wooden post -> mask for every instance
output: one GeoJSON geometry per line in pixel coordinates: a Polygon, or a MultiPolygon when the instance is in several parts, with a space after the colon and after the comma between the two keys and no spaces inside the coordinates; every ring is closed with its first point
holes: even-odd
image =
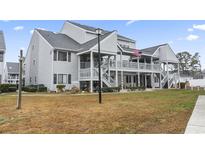
{"type": "Polygon", "coordinates": [[[18,94],[17,105],[16,109],[21,109],[21,99],[22,95],[21,97],[22,89],[22,69],[23,55],[23,50],[20,50],[19,66],[19,81],[18,94]]]}

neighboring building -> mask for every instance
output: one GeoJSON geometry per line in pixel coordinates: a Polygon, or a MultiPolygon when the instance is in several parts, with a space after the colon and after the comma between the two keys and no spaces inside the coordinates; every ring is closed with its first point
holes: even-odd
{"type": "MultiPolygon", "coordinates": [[[[92,92],[97,88],[98,78],[98,49],[96,28],[69,21],[66,21],[63,26],[60,32],[58,33],[37,29],[34,30],[27,52],[25,62],[25,84],[28,85],[44,84],[50,91],[56,90],[56,85],[61,84],[66,85],[66,89],[69,89],[73,86],[77,86],[83,89],[87,88],[92,92]]],[[[121,89],[132,86],[144,86],[150,88],[161,88],[165,87],[170,88],[176,85],[179,80],[179,73],[172,71],[172,65],[178,64],[178,60],[172,49],[168,44],[164,44],[140,50],[142,54],[140,58],[133,56],[133,53],[136,48],[136,42],[132,39],[118,34],[117,31],[110,31],[102,30],[102,34],[100,38],[102,65],[101,63],[102,73],[102,86],[113,87],[121,86],[121,89]]]]}
{"type": "Polygon", "coordinates": [[[5,59],[4,61],[5,57],[6,47],[4,37],[4,35],[2,31],[0,31],[0,85],[3,81],[3,75],[4,67],[5,61],[4,63],[5,59]]]}
{"type": "Polygon", "coordinates": [[[19,63],[11,62],[6,62],[6,66],[4,72],[4,83],[11,84],[18,84],[19,80],[19,63]]]}

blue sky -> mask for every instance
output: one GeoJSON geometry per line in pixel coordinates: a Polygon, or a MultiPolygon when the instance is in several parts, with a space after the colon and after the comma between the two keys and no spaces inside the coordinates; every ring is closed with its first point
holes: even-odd
{"type": "MultiPolygon", "coordinates": [[[[91,26],[98,27],[108,30],[117,30],[119,34],[121,34],[136,40],[136,48],[143,48],[164,43],[169,43],[174,51],[176,53],[181,51],[199,52],[201,56],[201,62],[204,69],[205,67],[205,21],[199,21],[195,20],[189,21],[176,20],[178,21],[170,20],[142,20],[138,21],[112,20],[74,20],[82,24],[86,24],[91,26]]],[[[24,47],[24,55],[25,53],[32,35],[32,30],[35,28],[40,28],[52,31],[58,32],[61,28],[64,22],[65,21],[59,20],[39,20],[41,21],[35,20],[27,21],[0,21],[0,30],[4,31],[7,49],[6,54],[6,61],[17,61],[18,57],[19,49],[24,47]]]]}

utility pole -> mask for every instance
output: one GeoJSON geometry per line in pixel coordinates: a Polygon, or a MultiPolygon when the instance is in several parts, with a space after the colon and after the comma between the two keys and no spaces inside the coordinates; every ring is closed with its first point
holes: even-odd
{"type": "Polygon", "coordinates": [[[102,92],[101,85],[102,87],[101,82],[101,61],[100,46],[100,36],[102,32],[102,30],[98,28],[97,30],[96,28],[96,32],[98,37],[98,69],[99,75],[98,73],[99,79],[99,104],[103,103],[102,102],[102,94],[101,94],[102,92]]]}
{"type": "Polygon", "coordinates": [[[21,109],[21,99],[22,85],[22,70],[23,56],[23,50],[20,50],[19,65],[19,79],[18,94],[17,105],[16,109],[21,109]]]}

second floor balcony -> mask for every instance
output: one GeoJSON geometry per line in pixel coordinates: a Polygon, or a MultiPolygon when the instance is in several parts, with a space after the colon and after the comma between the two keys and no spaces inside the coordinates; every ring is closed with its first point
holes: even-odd
{"type": "MultiPolygon", "coordinates": [[[[162,69],[161,68],[160,64],[141,63],[138,64],[137,62],[131,62],[127,60],[123,60],[125,61],[120,62],[122,61],[117,61],[117,67],[115,62],[116,61],[109,62],[111,63],[102,62],[101,66],[102,65],[104,67],[110,68],[110,70],[116,70],[116,67],[118,70],[129,71],[149,71],[158,72],[162,69]]],[[[85,69],[90,68],[90,62],[82,62],[81,61],[80,66],[81,69],[85,69]]],[[[98,66],[98,62],[94,62],[93,64],[93,68],[97,68],[98,66]]]]}

